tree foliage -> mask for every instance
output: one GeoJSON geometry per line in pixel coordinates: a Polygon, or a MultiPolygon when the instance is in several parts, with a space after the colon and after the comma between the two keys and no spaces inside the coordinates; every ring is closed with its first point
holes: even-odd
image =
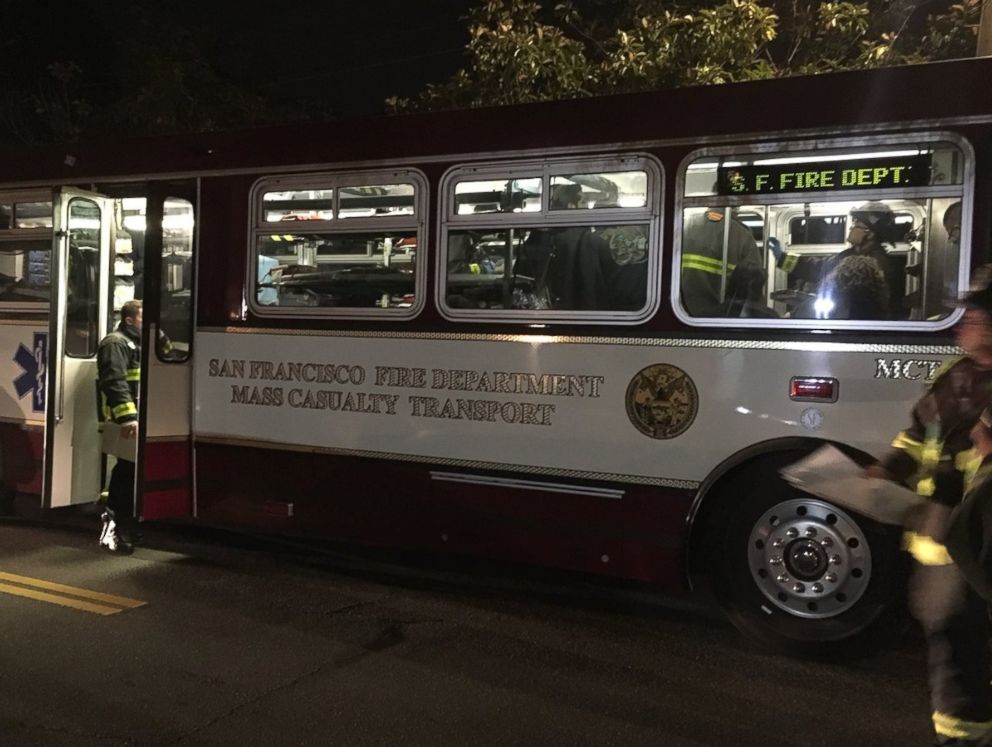
{"type": "Polygon", "coordinates": [[[468,65],[447,81],[430,85],[416,99],[389,99],[387,105],[391,110],[461,108],[693,85],[710,84],[940,60],[974,55],[981,0],[947,1],[933,13],[934,4],[907,0],[867,0],[863,2],[800,0],[705,0],[690,4],[651,0],[564,0],[549,8],[534,0],[483,0],[468,15],[468,65]]]}

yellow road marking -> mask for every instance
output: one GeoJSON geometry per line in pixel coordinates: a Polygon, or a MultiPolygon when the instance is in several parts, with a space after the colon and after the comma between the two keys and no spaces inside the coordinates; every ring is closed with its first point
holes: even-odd
{"type": "Polygon", "coordinates": [[[121,608],[101,605],[79,599],[64,597],[37,590],[0,583],[0,592],[55,604],[107,616],[121,612],[121,608]]]}
{"type": "Polygon", "coordinates": [[[0,582],[0,592],[61,605],[103,615],[115,614],[127,609],[132,609],[146,605],[147,602],[33,578],[21,576],[0,571],[0,580],[13,582],[16,586],[0,582]],[[38,591],[43,589],[48,591],[38,591]]]}

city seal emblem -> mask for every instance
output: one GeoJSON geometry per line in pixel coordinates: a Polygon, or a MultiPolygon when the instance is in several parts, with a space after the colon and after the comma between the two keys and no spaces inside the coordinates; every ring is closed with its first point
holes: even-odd
{"type": "Polygon", "coordinates": [[[670,439],[679,436],[688,429],[696,417],[698,406],[698,394],[695,385],[686,372],[673,365],[661,363],[646,367],[635,375],[628,386],[626,394],[626,410],[632,424],[642,433],[655,439],[670,439]]]}

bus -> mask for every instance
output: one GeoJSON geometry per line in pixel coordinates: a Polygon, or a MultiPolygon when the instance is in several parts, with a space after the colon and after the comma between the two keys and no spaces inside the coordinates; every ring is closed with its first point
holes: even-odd
{"type": "Polygon", "coordinates": [[[135,510],[145,520],[182,519],[296,538],[496,559],[675,588],[710,589],[740,628],[783,646],[817,647],[849,642],[882,625],[901,594],[899,531],[789,486],[779,470],[829,442],[864,464],[883,455],[937,368],[958,354],[951,329],[963,312],[953,304],[988,257],[992,192],[992,60],[973,60],[476,110],[423,113],[239,131],[8,150],[0,154],[0,442],[4,496],[35,496],[46,511],[98,501],[112,457],[102,453],[94,383],[96,347],[127,299],[142,298],[145,318],[135,510]],[[875,236],[874,254],[851,249],[855,228],[875,236]],[[880,293],[874,304],[844,301],[844,293],[880,293]]]}

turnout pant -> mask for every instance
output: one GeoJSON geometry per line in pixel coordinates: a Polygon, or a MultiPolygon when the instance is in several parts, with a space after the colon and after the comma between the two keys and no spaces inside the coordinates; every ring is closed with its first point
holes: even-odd
{"type": "Polygon", "coordinates": [[[107,507],[118,524],[125,523],[134,516],[134,495],[135,463],[118,458],[112,471],[108,491],[107,507]]]}
{"type": "Polygon", "coordinates": [[[932,558],[927,564],[918,562],[912,582],[910,602],[913,613],[922,625],[928,649],[928,663],[933,723],[939,744],[975,741],[992,731],[992,663],[990,655],[990,635],[992,631],[988,604],[971,589],[955,564],[947,556],[941,563],[932,558]]]}

